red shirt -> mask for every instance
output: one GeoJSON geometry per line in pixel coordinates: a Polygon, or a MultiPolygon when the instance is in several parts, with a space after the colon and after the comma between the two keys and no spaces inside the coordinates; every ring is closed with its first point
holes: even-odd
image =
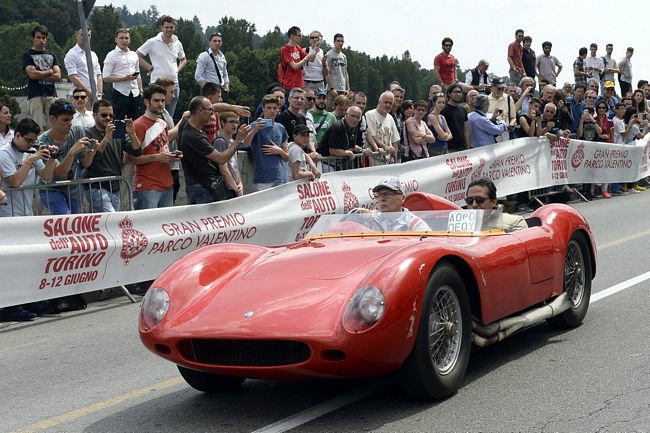
{"type": "Polygon", "coordinates": [[[516,68],[523,70],[522,53],[523,50],[521,46],[518,41],[513,41],[508,47],[508,57],[511,58],[516,68]]]}
{"type": "MultiPolygon", "coordinates": [[[[154,120],[143,115],[134,121],[134,128],[143,150],[142,155],[151,155],[169,151],[168,144],[167,124],[164,120],[159,118],[154,120]]],[[[134,191],[165,190],[173,187],[173,181],[169,162],[158,162],[154,161],[145,164],[135,165],[134,191]]]]}
{"type": "Polygon", "coordinates": [[[443,52],[437,55],[434,59],[434,67],[437,66],[439,67],[439,73],[443,84],[451,84],[456,82],[456,61],[455,57],[451,54],[447,56],[443,52]]]}
{"type": "Polygon", "coordinates": [[[291,46],[287,44],[281,48],[281,66],[284,71],[284,79],[283,86],[288,90],[295,87],[303,88],[304,86],[303,72],[301,68],[295,70],[288,64],[292,62],[296,63],[308,56],[304,49],[297,45],[295,46],[291,46]]]}

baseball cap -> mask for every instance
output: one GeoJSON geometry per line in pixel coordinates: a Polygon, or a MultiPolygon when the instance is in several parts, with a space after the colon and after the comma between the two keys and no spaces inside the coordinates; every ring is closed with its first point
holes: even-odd
{"type": "Polygon", "coordinates": [[[293,131],[293,135],[305,134],[309,134],[311,132],[309,128],[305,125],[300,124],[295,126],[293,131]]]}
{"type": "Polygon", "coordinates": [[[373,188],[373,192],[377,192],[381,188],[387,188],[399,192],[403,192],[401,186],[400,178],[392,176],[393,177],[388,177],[384,178],[373,188]]]}
{"type": "Polygon", "coordinates": [[[491,83],[492,85],[497,87],[498,88],[504,88],[508,87],[506,85],[500,78],[496,77],[492,79],[491,83]]]}
{"type": "Polygon", "coordinates": [[[612,81],[605,81],[604,86],[604,88],[615,88],[615,83],[612,81]]]}
{"type": "Polygon", "coordinates": [[[315,95],[316,97],[321,96],[327,96],[327,92],[323,89],[319,89],[315,91],[315,95]]]}

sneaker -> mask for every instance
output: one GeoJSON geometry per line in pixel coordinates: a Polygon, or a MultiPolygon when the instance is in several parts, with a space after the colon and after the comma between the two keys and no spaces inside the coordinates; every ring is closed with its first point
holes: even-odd
{"type": "Polygon", "coordinates": [[[621,190],[623,193],[627,192],[628,188],[626,184],[623,184],[621,190]]]}
{"type": "Polygon", "coordinates": [[[616,189],[618,190],[611,190],[610,193],[613,196],[621,196],[625,194],[620,190],[616,189]]]}
{"type": "Polygon", "coordinates": [[[20,306],[6,307],[2,312],[2,316],[4,321],[20,322],[31,321],[35,319],[37,315],[33,313],[28,311],[20,306]]]}
{"type": "Polygon", "coordinates": [[[625,195],[634,194],[638,194],[642,191],[640,191],[635,188],[629,188],[625,193],[625,195]]]}
{"type": "Polygon", "coordinates": [[[609,192],[605,191],[602,192],[602,197],[606,199],[608,199],[612,197],[609,192]]]}
{"type": "Polygon", "coordinates": [[[638,184],[633,187],[633,190],[640,192],[646,191],[646,188],[638,184]]]}

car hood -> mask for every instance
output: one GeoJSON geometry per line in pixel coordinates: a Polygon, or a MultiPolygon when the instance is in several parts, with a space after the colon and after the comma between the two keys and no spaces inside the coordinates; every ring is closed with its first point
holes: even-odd
{"type": "Polygon", "coordinates": [[[366,239],[362,241],[352,239],[347,239],[306,241],[277,250],[262,257],[251,270],[244,275],[243,280],[269,280],[280,279],[285,280],[289,277],[328,280],[344,278],[370,263],[376,262],[412,240],[396,239],[366,239]]]}

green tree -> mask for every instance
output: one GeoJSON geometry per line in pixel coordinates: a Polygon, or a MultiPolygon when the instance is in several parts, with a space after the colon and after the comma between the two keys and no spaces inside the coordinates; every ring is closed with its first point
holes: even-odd
{"type": "Polygon", "coordinates": [[[195,28],[194,23],[190,20],[180,19],[177,21],[175,33],[182,43],[185,53],[187,59],[196,59],[201,51],[202,52],[204,47],[202,34],[198,33],[195,28]]]}
{"type": "Polygon", "coordinates": [[[267,34],[263,36],[260,47],[262,49],[279,49],[287,43],[287,39],[286,35],[282,32],[278,26],[275,26],[274,30],[267,32],[267,34]]]}
{"type": "Polygon", "coordinates": [[[215,32],[214,27],[210,26],[206,29],[206,38],[212,33],[218,32],[222,34],[223,40],[223,53],[230,51],[239,52],[247,48],[253,48],[253,39],[256,29],[255,25],[243,19],[235,19],[232,17],[225,16],[220,19],[215,32]]]}

